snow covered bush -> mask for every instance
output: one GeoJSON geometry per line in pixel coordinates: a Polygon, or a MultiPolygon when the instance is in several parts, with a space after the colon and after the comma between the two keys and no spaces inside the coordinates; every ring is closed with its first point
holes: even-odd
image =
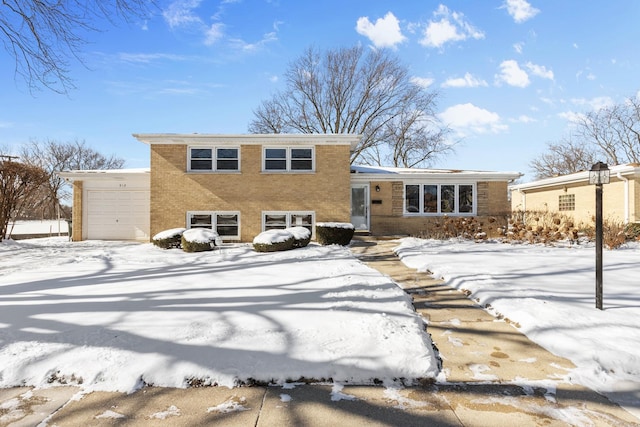
{"type": "Polygon", "coordinates": [[[172,228],[174,229],[165,230],[153,236],[151,242],[155,245],[163,249],[178,248],[181,246],[181,239],[183,232],[187,229],[183,228],[172,228]]]}
{"type": "Polygon", "coordinates": [[[253,243],[254,249],[258,252],[271,252],[288,250],[293,248],[296,239],[290,231],[275,229],[265,231],[259,234],[254,238],[253,243]]]}
{"type": "Polygon", "coordinates": [[[299,248],[304,247],[308,245],[311,239],[311,231],[304,227],[289,227],[284,230],[291,233],[294,237],[293,248],[299,248]]]}
{"type": "Polygon", "coordinates": [[[202,228],[192,228],[183,232],[181,239],[182,248],[186,252],[198,252],[211,250],[216,246],[220,246],[222,242],[217,232],[210,229],[202,228]]]}
{"type": "Polygon", "coordinates": [[[327,245],[336,244],[345,246],[349,244],[355,232],[354,226],[350,223],[325,222],[321,223],[316,223],[316,238],[319,243],[323,245],[327,245]]]}

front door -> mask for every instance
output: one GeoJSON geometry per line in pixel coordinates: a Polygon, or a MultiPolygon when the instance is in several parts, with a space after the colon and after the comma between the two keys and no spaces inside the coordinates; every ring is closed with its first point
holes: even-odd
{"type": "Polygon", "coordinates": [[[369,184],[353,184],[351,187],[351,222],[356,230],[369,230],[369,184]]]}

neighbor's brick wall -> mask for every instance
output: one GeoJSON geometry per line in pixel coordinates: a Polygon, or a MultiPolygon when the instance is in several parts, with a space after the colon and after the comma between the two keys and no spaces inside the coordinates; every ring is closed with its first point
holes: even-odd
{"type": "Polygon", "coordinates": [[[315,145],[316,173],[262,173],[262,147],[258,145],[241,145],[241,171],[232,173],[186,173],[187,145],[163,145],[153,144],[151,148],[151,214],[150,223],[152,235],[166,229],[186,226],[186,211],[240,211],[241,241],[250,241],[262,231],[262,211],[315,211],[315,222],[331,221],[350,222],[350,170],[349,165],[350,145],[315,145]]]}
{"type": "MultiPolygon", "coordinates": [[[[371,203],[371,223],[370,228],[373,235],[418,235],[430,229],[435,223],[442,222],[444,216],[404,216],[404,185],[403,181],[385,182],[372,182],[370,184],[372,200],[376,199],[383,200],[381,205],[371,203]],[[375,191],[376,184],[380,187],[380,192],[375,191]]],[[[506,223],[506,215],[509,211],[509,204],[507,196],[507,182],[480,182],[476,184],[477,200],[477,219],[482,220],[489,217],[496,217],[500,224],[506,223]]]]}
{"type": "Polygon", "coordinates": [[[72,221],[72,241],[83,241],[83,226],[82,222],[83,214],[83,181],[73,181],[73,198],[72,221]]]}
{"type": "MultiPolygon", "coordinates": [[[[570,185],[560,185],[539,190],[527,190],[525,195],[517,191],[512,192],[512,209],[521,211],[524,207],[528,211],[559,212],[572,218],[578,223],[593,224],[593,219],[595,215],[595,186],[587,184],[572,184],[570,185]],[[575,211],[559,211],[559,196],[566,194],[575,194],[575,211]]],[[[603,186],[603,218],[622,222],[625,218],[624,189],[624,182],[613,178],[610,183],[603,186]]],[[[637,215],[639,195],[637,182],[630,181],[629,192],[629,202],[630,210],[629,221],[633,222],[639,220],[637,215]]]]}

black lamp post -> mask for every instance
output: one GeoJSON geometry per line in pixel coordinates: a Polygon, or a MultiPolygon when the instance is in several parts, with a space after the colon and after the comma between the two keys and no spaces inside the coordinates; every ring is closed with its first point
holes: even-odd
{"type": "Polygon", "coordinates": [[[599,162],[594,164],[589,172],[589,183],[596,186],[596,229],[595,227],[596,240],[596,308],[603,310],[603,275],[602,252],[603,221],[602,214],[602,198],[603,184],[608,184],[610,181],[610,172],[607,164],[599,162]]]}

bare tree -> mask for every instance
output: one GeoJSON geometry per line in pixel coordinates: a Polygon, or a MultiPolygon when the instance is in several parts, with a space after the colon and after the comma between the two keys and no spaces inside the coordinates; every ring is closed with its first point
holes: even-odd
{"type": "Polygon", "coordinates": [[[119,169],[125,164],[124,159],[112,155],[108,157],[88,146],[84,140],[77,140],[70,142],[62,142],[51,139],[47,139],[43,141],[32,140],[22,148],[21,157],[25,163],[39,167],[47,172],[47,182],[43,185],[42,192],[37,199],[33,199],[31,207],[41,211],[43,217],[51,218],[56,216],[62,200],[68,200],[71,195],[70,187],[56,172],[67,170],[119,169]]]}
{"type": "Polygon", "coordinates": [[[630,163],[640,163],[640,100],[636,95],[627,98],[621,103],[606,107],[578,116],[575,120],[575,129],[569,136],[558,142],[547,144],[547,151],[529,163],[536,174],[536,178],[542,178],[571,173],[588,169],[598,161],[604,161],[611,165],[630,163]]]}
{"type": "Polygon", "coordinates": [[[15,74],[22,76],[31,91],[45,87],[59,93],[65,93],[75,87],[69,73],[71,60],[80,60],[80,51],[87,41],[83,38],[86,31],[97,31],[99,27],[93,23],[98,19],[103,18],[113,23],[120,19],[128,20],[132,18],[143,17],[149,12],[150,5],[154,5],[154,0],[63,0],[59,1],[45,0],[3,0],[0,4],[0,37],[6,50],[15,60],[15,74]]]}
{"type": "Polygon", "coordinates": [[[251,133],[346,133],[363,135],[350,160],[374,165],[390,156],[380,155],[386,147],[391,147],[391,152],[403,150],[403,144],[411,153],[404,156],[392,153],[389,158],[397,165],[417,165],[432,162],[439,155],[452,150],[452,145],[443,144],[447,131],[440,123],[434,113],[437,92],[429,92],[411,81],[407,68],[402,65],[397,57],[384,50],[365,50],[361,46],[327,51],[322,53],[313,48],[307,49],[302,56],[290,64],[285,74],[286,89],[263,102],[254,112],[254,118],[248,127],[251,133]]]}
{"type": "Polygon", "coordinates": [[[547,151],[534,160],[530,162],[530,166],[536,173],[536,179],[540,179],[573,173],[588,169],[602,157],[598,154],[599,150],[595,149],[592,145],[584,142],[577,142],[568,137],[559,142],[553,143],[547,143],[547,151]]]}
{"type": "Polygon", "coordinates": [[[0,241],[2,241],[6,235],[8,225],[11,220],[18,216],[24,203],[33,192],[37,191],[46,180],[47,176],[46,172],[38,167],[14,161],[12,157],[0,155],[0,241]]]}
{"type": "Polygon", "coordinates": [[[627,98],[621,103],[585,114],[577,119],[577,126],[576,135],[598,147],[606,157],[608,163],[615,165],[626,163],[640,163],[640,100],[635,96],[627,98]]]}

